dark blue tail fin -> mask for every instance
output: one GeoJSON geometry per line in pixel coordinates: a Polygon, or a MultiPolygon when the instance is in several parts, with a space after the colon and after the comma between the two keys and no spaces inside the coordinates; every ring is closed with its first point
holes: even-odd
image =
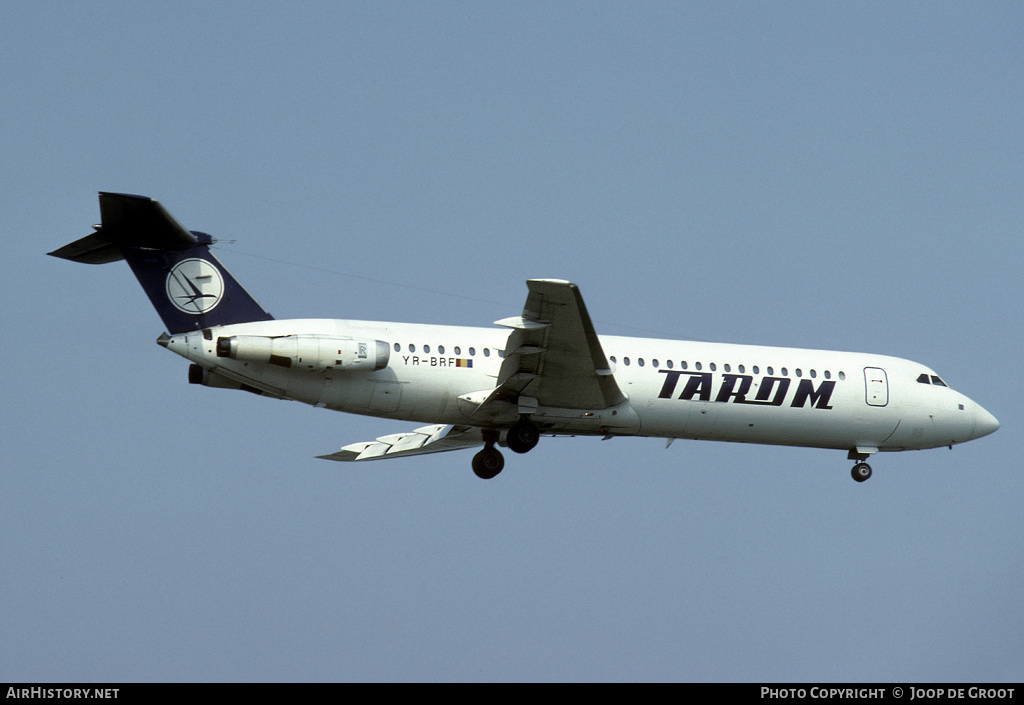
{"type": "Polygon", "coordinates": [[[156,200],[140,196],[100,192],[99,197],[102,223],[94,233],[54,251],[50,255],[84,263],[101,264],[126,259],[171,334],[215,326],[254,321],[272,320],[272,316],[263,309],[209,250],[213,238],[203,233],[185,230],[156,200]]]}

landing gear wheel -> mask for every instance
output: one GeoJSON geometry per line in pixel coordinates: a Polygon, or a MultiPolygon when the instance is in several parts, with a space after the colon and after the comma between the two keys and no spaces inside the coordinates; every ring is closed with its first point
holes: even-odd
{"type": "Polygon", "coordinates": [[[475,474],[482,479],[491,479],[501,472],[505,463],[502,454],[491,445],[489,445],[475,455],[472,461],[472,467],[475,474]]]}
{"type": "Polygon", "coordinates": [[[516,453],[525,453],[533,449],[537,444],[539,440],[539,431],[527,418],[523,418],[507,432],[506,440],[508,447],[516,453]]]}
{"type": "Polygon", "coordinates": [[[857,464],[851,469],[851,474],[854,480],[858,482],[862,482],[870,478],[872,474],[872,468],[866,463],[862,462],[857,464]]]}

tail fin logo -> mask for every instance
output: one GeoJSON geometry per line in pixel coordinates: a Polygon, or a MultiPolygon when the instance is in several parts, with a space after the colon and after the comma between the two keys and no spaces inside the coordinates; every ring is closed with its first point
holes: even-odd
{"type": "Polygon", "coordinates": [[[166,294],[168,299],[178,310],[187,314],[198,315],[208,312],[219,304],[224,294],[224,281],[219,269],[206,260],[195,258],[181,260],[169,272],[166,279],[166,294]]]}

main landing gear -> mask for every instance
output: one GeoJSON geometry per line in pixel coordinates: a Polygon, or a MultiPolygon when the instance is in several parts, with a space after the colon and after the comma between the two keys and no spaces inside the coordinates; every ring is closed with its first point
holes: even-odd
{"type": "Polygon", "coordinates": [[[495,446],[500,434],[497,430],[490,429],[482,431],[485,444],[484,448],[473,457],[472,466],[474,472],[480,479],[491,479],[501,472],[504,466],[504,459],[501,453],[495,446]]]}
{"type": "MultiPolygon", "coordinates": [[[[501,472],[504,466],[504,459],[501,453],[495,446],[499,436],[499,432],[495,430],[484,430],[483,435],[485,447],[475,455],[472,461],[472,467],[475,474],[482,479],[491,479],[501,472]]],[[[538,430],[525,415],[507,432],[506,443],[513,452],[520,453],[525,453],[533,449],[538,443],[540,434],[538,430]]]]}
{"type": "Polygon", "coordinates": [[[533,449],[538,443],[540,434],[538,429],[524,416],[508,431],[506,439],[509,448],[515,452],[520,454],[525,453],[533,449]]]}
{"type": "Polygon", "coordinates": [[[472,461],[472,467],[475,474],[482,479],[491,479],[502,471],[504,464],[504,459],[500,451],[496,449],[492,443],[488,443],[483,449],[475,455],[472,461]]]}

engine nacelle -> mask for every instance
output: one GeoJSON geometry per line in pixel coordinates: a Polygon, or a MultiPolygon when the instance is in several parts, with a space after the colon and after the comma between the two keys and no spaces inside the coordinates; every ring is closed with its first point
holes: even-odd
{"type": "Polygon", "coordinates": [[[346,371],[369,371],[380,370],[387,366],[390,355],[390,347],[386,342],[377,340],[368,341],[317,335],[294,335],[275,337],[239,335],[218,338],[216,348],[217,356],[242,361],[269,363],[289,368],[300,368],[317,371],[336,369],[346,371]]]}
{"type": "Polygon", "coordinates": [[[188,377],[189,384],[196,384],[211,387],[246,391],[260,395],[280,397],[278,394],[243,383],[225,376],[215,371],[203,367],[197,364],[193,364],[189,366],[188,377]]]}
{"type": "Polygon", "coordinates": [[[211,387],[231,389],[242,389],[241,383],[214,372],[197,364],[193,364],[189,366],[188,375],[188,379],[189,383],[211,387]]]}

